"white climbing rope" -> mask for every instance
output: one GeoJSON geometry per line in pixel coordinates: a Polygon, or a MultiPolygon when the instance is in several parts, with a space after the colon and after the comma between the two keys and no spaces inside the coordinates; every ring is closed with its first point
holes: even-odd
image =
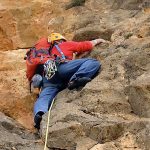
{"type": "Polygon", "coordinates": [[[51,105],[48,112],[48,118],[46,132],[45,143],[44,150],[47,150],[47,146],[48,134],[49,128],[50,116],[52,107],[55,100],[55,97],[52,101],[51,105]]]}

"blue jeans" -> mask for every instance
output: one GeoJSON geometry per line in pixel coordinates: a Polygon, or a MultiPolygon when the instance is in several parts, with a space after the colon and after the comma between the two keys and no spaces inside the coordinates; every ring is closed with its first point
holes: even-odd
{"type": "Polygon", "coordinates": [[[85,59],[80,59],[74,60],[60,64],[58,68],[58,72],[56,73],[52,79],[48,80],[45,78],[43,78],[43,87],[41,92],[34,106],[34,115],[35,115],[39,112],[41,112],[46,113],[48,110],[51,104],[53,99],[57,94],[60,91],[64,89],[67,85],[69,81],[72,81],[78,78],[84,77],[88,77],[92,79],[97,73],[99,70],[101,65],[100,62],[94,59],[88,58],[83,58],[85,59]]]}

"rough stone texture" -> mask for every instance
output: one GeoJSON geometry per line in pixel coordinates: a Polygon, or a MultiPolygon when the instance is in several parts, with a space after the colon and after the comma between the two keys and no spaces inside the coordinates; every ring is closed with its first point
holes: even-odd
{"type": "MultiPolygon", "coordinates": [[[[59,32],[63,34],[69,39],[73,39],[78,41],[85,40],[91,40],[100,37],[110,41],[110,44],[104,44],[96,47],[89,56],[101,60],[102,66],[100,74],[82,89],[70,91],[66,89],[58,95],[55,102],[51,113],[48,138],[48,145],[49,149],[56,150],[62,149],[67,150],[129,150],[149,150],[150,144],[150,65],[150,30],[149,1],[145,0],[114,0],[110,1],[106,0],[56,0],[46,1],[36,0],[28,1],[30,0],[17,1],[5,0],[0,3],[0,50],[15,49],[21,47],[30,47],[36,40],[42,36],[47,36],[50,31],[59,32]],[[9,19],[9,24],[5,24],[9,19]]],[[[25,77],[25,61],[22,59],[26,51],[21,49],[12,51],[0,52],[1,65],[0,66],[0,78],[1,82],[0,99],[0,111],[15,119],[25,127],[31,129],[33,128],[32,112],[35,95],[34,97],[29,94],[27,80],[25,77]]],[[[45,114],[41,126],[41,136],[44,141],[45,135],[47,119],[47,114],[45,114]]],[[[4,149],[11,149],[13,145],[9,145],[7,140],[3,142],[2,146],[8,146],[4,149]]],[[[20,141],[20,138],[10,134],[10,138],[17,137],[13,142],[16,149],[16,141],[20,141]]],[[[9,131],[1,134],[9,135],[9,131]]],[[[31,144],[30,150],[35,146],[31,144]]],[[[26,141],[29,137],[25,137],[26,141]]],[[[0,130],[3,131],[3,126],[0,130]]]]}
{"type": "Polygon", "coordinates": [[[0,82],[1,80],[0,89],[0,111],[3,112],[9,116],[15,118],[13,119],[19,120],[17,121],[25,126],[25,127],[30,129],[33,128],[33,118],[32,113],[35,96],[30,95],[28,82],[26,78],[25,71],[25,62],[23,58],[24,58],[26,50],[21,49],[21,50],[10,51],[4,52],[0,52],[0,58],[1,62],[0,69],[0,82]]]}
{"type": "Polygon", "coordinates": [[[150,102],[149,100],[150,94],[149,90],[150,92],[150,74],[149,72],[145,74],[143,74],[139,77],[138,77],[136,81],[132,82],[132,84],[128,87],[127,88],[127,92],[129,96],[129,102],[135,114],[136,114],[142,117],[146,117],[149,118],[150,116],[150,102]],[[140,100],[142,99],[143,101],[140,100]]]}
{"type": "Polygon", "coordinates": [[[37,136],[24,129],[17,123],[8,117],[7,118],[4,114],[0,113],[0,146],[0,150],[39,150],[43,149],[43,147],[42,142],[39,141],[37,136]]]}
{"type": "MultiPolygon", "coordinates": [[[[82,14],[83,22],[77,23],[77,21],[74,27],[75,30],[73,40],[84,40],[96,38],[100,36],[105,39],[113,41],[110,45],[97,46],[91,54],[91,56],[102,61],[102,71],[93,81],[89,83],[81,90],[69,92],[67,89],[58,95],[51,114],[48,147],[71,150],[80,149],[82,141],[89,141],[90,145],[83,144],[85,150],[92,149],[104,150],[111,149],[140,149],[149,150],[149,127],[150,123],[149,116],[150,107],[149,82],[150,56],[149,49],[150,51],[149,42],[150,39],[149,34],[149,14],[140,6],[146,1],[127,1],[119,4],[116,0],[118,6],[112,5],[112,1],[109,6],[105,0],[102,4],[103,8],[101,11],[101,7],[96,7],[92,1],[88,1],[85,5],[85,7],[80,7],[78,12],[81,8],[83,12],[82,14]],[[92,8],[93,13],[90,13],[90,10],[85,10],[86,7],[92,8]],[[115,10],[106,10],[104,9],[109,7],[115,10]],[[95,142],[90,143],[93,139],[95,142]],[[89,16],[88,20],[85,19],[89,16]]],[[[47,121],[47,115],[45,115],[42,124],[42,137],[44,140],[45,134],[45,124],[47,121]]],[[[101,1],[96,1],[94,2],[98,3],[101,1]]]]}
{"type": "MultiPolygon", "coordinates": [[[[140,11],[149,13],[149,9],[150,3],[148,0],[129,0],[125,1],[121,0],[114,0],[110,1],[106,0],[88,0],[90,1],[82,0],[59,0],[53,1],[45,0],[44,2],[41,0],[23,0],[19,2],[16,0],[11,1],[9,0],[4,1],[0,2],[0,42],[1,40],[0,50],[7,50],[12,49],[29,47],[33,45],[37,39],[43,36],[47,36],[51,32],[59,32],[63,34],[68,38],[73,38],[76,34],[81,37],[73,39],[79,40],[92,39],[100,36],[106,39],[109,39],[108,35],[112,34],[113,30],[113,25],[129,17],[130,18],[136,14],[140,11]],[[114,12],[119,11],[116,13],[114,12]]],[[[143,30],[150,27],[148,25],[145,25],[140,29],[143,30]]]]}
{"type": "Polygon", "coordinates": [[[30,1],[26,0],[19,2],[15,0],[13,1],[6,0],[5,2],[1,2],[0,9],[0,31],[1,35],[0,37],[1,43],[0,50],[4,50],[21,48],[30,47],[32,46],[34,42],[42,36],[46,36],[47,34],[47,25],[50,17],[51,11],[51,5],[48,5],[46,2],[42,3],[38,0],[34,1],[30,1]]]}

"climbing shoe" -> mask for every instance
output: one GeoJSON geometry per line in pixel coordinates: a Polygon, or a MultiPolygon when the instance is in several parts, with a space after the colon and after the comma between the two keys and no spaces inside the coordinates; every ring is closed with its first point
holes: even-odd
{"type": "Polygon", "coordinates": [[[81,87],[85,86],[86,84],[87,83],[91,81],[91,78],[85,77],[81,77],[83,78],[79,78],[73,81],[70,81],[68,84],[68,89],[70,90],[81,87]]]}
{"type": "Polygon", "coordinates": [[[40,128],[40,123],[42,119],[42,114],[41,113],[37,113],[34,118],[35,125],[33,126],[39,130],[40,128]]]}

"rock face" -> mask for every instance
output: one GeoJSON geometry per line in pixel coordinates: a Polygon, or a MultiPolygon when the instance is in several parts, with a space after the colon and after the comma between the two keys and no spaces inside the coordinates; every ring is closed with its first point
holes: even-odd
{"type": "MultiPolygon", "coordinates": [[[[93,1],[95,2],[89,1],[85,3],[84,7],[78,7],[79,10],[75,10],[76,12],[82,10],[82,16],[78,15],[80,21],[83,17],[83,22],[76,21],[76,23],[73,30],[75,30],[73,40],[80,40],[93,39],[100,36],[105,39],[112,41],[112,44],[99,46],[92,52],[90,57],[96,58],[100,60],[102,64],[102,71],[94,80],[86,85],[82,90],[69,92],[71,91],[66,90],[60,93],[57,97],[50,118],[48,147],[62,149],[75,150],[103,150],[110,149],[114,150],[121,149],[141,149],[148,150],[150,145],[149,144],[150,121],[149,117],[150,105],[149,84],[150,54],[149,39],[150,41],[149,32],[149,16],[143,7],[143,6],[146,1],[129,1],[113,1],[109,3],[106,1],[93,1]],[[88,11],[86,7],[90,8],[88,11]]],[[[47,119],[47,115],[45,115],[42,124],[42,128],[43,140],[44,138],[47,119]]]]}
{"type": "Polygon", "coordinates": [[[0,87],[0,111],[17,120],[27,128],[29,129],[33,128],[33,119],[32,115],[33,105],[35,98],[35,96],[31,97],[33,96],[30,95],[28,82],[26,78],[25,67],[25,62],[23,58],[24,58],[26,50],[17,50],[5,52],[0,52],[1,65],[0,66],[0,78],[1,82],[0,87]]]}
{"type": "MultiPolygon", "coordinates": [[[[70,91],[66,89],[57,95],[51,114],[48,138],[48,143],[47,145],[49,149],[80,150],[117,150],[121,149],[126,150],[130,149],[149,150],[150,144],[150,65],[150,19],[149,10],[150,2],[147,0],[114,0],[110,1],[106,0],[55,0],[50,1],[32,0],[23,0],[22,2],[6,0],[0,3],[0,38],[1,42],[0,47],[0,57],[1,61],[0,72],[1,88],[0,111],[15,119],[25,127],[29,129],[33,127],[32,111],[35,97],[29,94],[28,85],[25,75],[25,62],[23,58],[25,51],[24,49],[2,52],[4,50],[30,47],[36,40],[42,36],[47,36],[49,32],[53,31],[62,33],[69,39],[80,41],[83,40],[91,40],[100,37],[105,39],[111,41],[109,45],[101,45],[96,47],[89,56],[97,59],[101,61],[102,65],[101,71],[99,75],[82,89],[70,91]],[[9,24],[5,24],[9,19],[9,24]]],[[[23,149],[23,144],[18,147],[17,142],[22,144],[22,139],[16,135],[16,131],[20,135],[24,134],[21,129],[16,130],[16,124],[2,123],[1,121],[0,132],[9,138],[9,133],[4,131],[4,127],[14,129],[10,138],[16,137],[14,144],[9,144],[7,140],[2,141],[2,149],[23,149]]],[[[47,114],[45,114],[41,126],[41,135],[43,140],[45,140],[45,136],[47,120],[47,114]]],[[[25,145],[28,145],[28,137],[25,136],[25,145]]],[[[29,147],[34,149],[33,142],[29,147]]],[[[37,145],[37,149],[42,145],[37,145]]]]}
{"type": "Polygon", "coordinates": [[[48,19],[50,18],[51,10],[51,5],[47,5],[47,2],[43,3],[36,1],[30,1],[26,0],[19,2],[16,0],[11,2],[10,0],[6,0],[5,2],[1,2],[0,9],[0,33],[1,33],[0,37],[1,43],[0,50],[16,49],[19,48],[31,47],[36,40],[42,36],[46,36],[47,34],[47,29],[48,19]]]}
{"type": "Polygon", "coordinates": [[[4,114],[0,113],[0,135],[1,133],[0,140],[0,150],[33,150],[39,150],[43,149],[43,147],[42,142],[40,145],[40,141],[38,141],[36,136],[28,131],[27,131],[21,127],[14,121],[8,117],[7,118],[4,114]]]}
{"type": "MultiPolygon", "coordinates": [[[[52,147],[60,149],[73,150],[98,150],[109,150],[111,146],[111,150],[126,149],[135,149],[148,150],[150,145],[149,146],[150,135],[149,137],[150,127],[150,118],[149,120],[150,102],[149,76],[150,66],[150,49],[145,47],[149,42],[150,38],[140,39],[135,39],[131,39],[125,40],[123,45],[112,47],[108,47],[104,52],[100,47],[91,53],[91,56],[98,59],[101,58],[102,66],[102,71],[93,81],[89,83],[82,89],[78,91],[71,91],[66,90],[61,92],[57,97],[51,113],[49,129],[49,136],[48,147],[52,147]],[[134,44],[130,44],[131,40],[134,44]]],[[[45,115],[42,124],[42,130],[43,138],[44,140],[47,120],[47,115],[45,115]]]]}
{"type": "MultiPolygon", "coordinates": [[[[51,32],[59,32],[65,35],[69,39],[73,38],[73,36],[75,40],[83,40],[91,38],[92,39],[100,36],[106,39],[109,39],[113,29],[112,26],[117,23],[127,18],[131,18],[140,11],[149,12],[149,8],[150,4],[149,0],[125,0],[127,1],[119,0],[114,0],[110,1],[104,0],[88,0],[90,1],[82,0],[59,0],[53,1],[45,0],[44,2],[41,0],[22,0],[20,3],[16,0],[11,1],[9,0],[5,0],[0,3],[0,42],[1,40],[0,50],[8,50],[13,49],[30,47],[34,44],[36,40],[44,36],[46,36],[51,32]],[[76,34],[81,37],[74,37],[75,33],[76,34]],[[118,13],[114,12],[118,11],[118,13]]],[[[149,26],[142,26],[145,28],[149,28],[149,26]]]]}

